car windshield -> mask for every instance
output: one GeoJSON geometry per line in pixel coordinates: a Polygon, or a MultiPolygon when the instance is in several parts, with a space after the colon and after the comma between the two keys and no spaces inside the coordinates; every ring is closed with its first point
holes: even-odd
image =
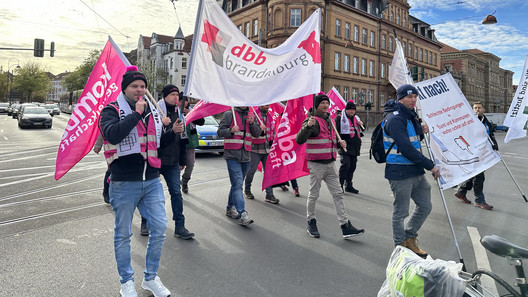
{"type": "Polygon", "coordinates": [[[0,103],[0,107],[9,107],[9,103],[0,103]]]}
{"type": "Polygon", "coordinates": [[[205,118],[205,123],[203,124],[208,125],[218,125],[218,123],[214,117],[210,116],[206,117],[205,118]]]}
{"type": "Polygon", "coordinates": [[[41,107],[26,107],[24,110],[24,114],[46,114],[48,113],[47,110],[41,107]]]}
{"type": "Polygon", "coordinates": [[[44,106],[49,109],[58,108],[57,105],[53,104],[48,104],[44,106]]]}

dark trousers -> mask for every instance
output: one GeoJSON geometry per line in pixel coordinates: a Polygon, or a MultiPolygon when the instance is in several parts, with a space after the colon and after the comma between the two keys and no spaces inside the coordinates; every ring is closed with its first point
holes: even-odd
{"type": "Polygon", "coordinates": [[[345,181],[347,185],[348,186],[352,187],[352,181],[354,173],[356,169],[357,160],[357,156],[353,155],[348,155],[344,154],[339,156],[342,158],[340,159],[341,163],[341,165],[339,169],[339,179],[342,185],[345,181]]]}
{"type": "Polygon", "coordinates": [[[480,204],[481,203],[485,202],[485,197],[483,193],[483,187],[485,179],[485,177],[484,172],[482,172],[477,175],[464,182],[459,186],[458,193],[463,194],[461,195],[466,195],[466,193],[472,189],[473,189],[475,197],[476,197],[475,202],[480,204]]]}

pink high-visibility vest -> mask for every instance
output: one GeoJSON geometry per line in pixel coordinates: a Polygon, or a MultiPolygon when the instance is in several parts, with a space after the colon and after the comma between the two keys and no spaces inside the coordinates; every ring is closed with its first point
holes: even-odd
{"type": "MultiPolygon", "coordinates": [[[[252,138],[249,127],[249,123],[246,119],[246,124],[243,130],[236,131],[232,137],[224,137],[224,149],[235,150],[241,149],[244,146],[245,151],[251,151],[252,143],[252,138]],[[246,132],[244,137],[244,130],[246,132]]],[[[235,112],[236,119],[237,123],[242,123],[242,120],[238,112],[235,112]]],[[[234,127],[234,121],[231,122],[230,128],[234,127]]]]}
{"type": "MultiPolygon", "coordinates": [[[[310,137],[306,142],[307,146],[305,151],[307,160],[321,160],[336,159],[337,155],[337,150],[336,135],[335,131],[331,128],[323,118],[317,116],[313,118],[315,118],[319,124],[320,130],[319,134],[315,137],[310,137]]],[[[329,119],[332,121],[334,119],[329,119]]]]}

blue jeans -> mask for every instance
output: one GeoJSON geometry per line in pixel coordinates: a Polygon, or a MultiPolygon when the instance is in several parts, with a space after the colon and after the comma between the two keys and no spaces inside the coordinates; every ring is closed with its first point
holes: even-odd
{"type": "MultiPolygon", "coordinates": [[[[258,168],[259,163],[262,162],[262,168],[264,172],[268,155],[269,154],[260,154],[253,152],[251,152],[251,159],[250,166],[245,178],[245,188],[246,192],[251,190],[251,185],[255,174],[258,168]]],[[[266,194],[267,195],[273,195],[273,189],[270,185],[269,187],[265,188],[266,194]]]]}
{"type": "Polygon", "coordinates": [[[125,283],[129,280],[133,280],[134,271],[131,265],[130,239],[132,234],[131,228],[133,215],[136,208],[140,209],[140,212],[147,220],[148,227],[150,231],[149,240],[146,253],[146,266],[144,272],[144,278],[147,280],[153,280],[157,274],[163,243],[165,239],[166,219],[163,189],[160,180],[158,178],[145,181],[111,181],[110,186],[110,202],[115,213],[114,248],[118,271],[121,283],[125,283]]]}
{"type": "Polygon", "coordinates": [[[228,210],[234,205],[238,212],[240,217],[241,213],[245,211],[245,203],[242,189],[244,181],[245,176],[248,171],[251,162],[239,162],[235,160],[226,159],[229,175],[231,186],[228,199],[227,210],[228,210]]]}
{"type": "Polygon", "coordinates": [[[431,187],[424,175],[422,175],[401,180],[389,180],[390,186],[394,196],[392,220],[393,238],[395,245],[398,245],[408,238],[417,237],[417,233],[432,210],[431,195],[431,187]],[[404,227],[404,220],[409,214],[410,200],[412,199],[416,205],[416,207],[406,225],[404,227]]]}
{"type": "Polygon", "coordinates": [[[181,191],[180,174],[180,170],[179,165],[174,166],[170,166],[162,165],[160,169],[160,173],[164,178],[171,196],[171,206],[173,214],[173,219],[175,222],[175,226],[180,227],[185,227],[185,218],[183,214],[183,201],[181,191]]]}

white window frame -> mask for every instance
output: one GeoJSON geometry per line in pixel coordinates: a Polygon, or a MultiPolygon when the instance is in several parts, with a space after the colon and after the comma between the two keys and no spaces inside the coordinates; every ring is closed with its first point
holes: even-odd
{"type": "Polygon", "coordinates": [[[341,54],[336,52],[334,55],[334,70],[338,71],[340,70],[340,66],[341,54]]]}
{"type": "Polygon", "coordinates": [[[299,8],[293,8],[291,9],[290,10],[290,27],[299,27],[301,24],[301,9],[299,8]]]}

